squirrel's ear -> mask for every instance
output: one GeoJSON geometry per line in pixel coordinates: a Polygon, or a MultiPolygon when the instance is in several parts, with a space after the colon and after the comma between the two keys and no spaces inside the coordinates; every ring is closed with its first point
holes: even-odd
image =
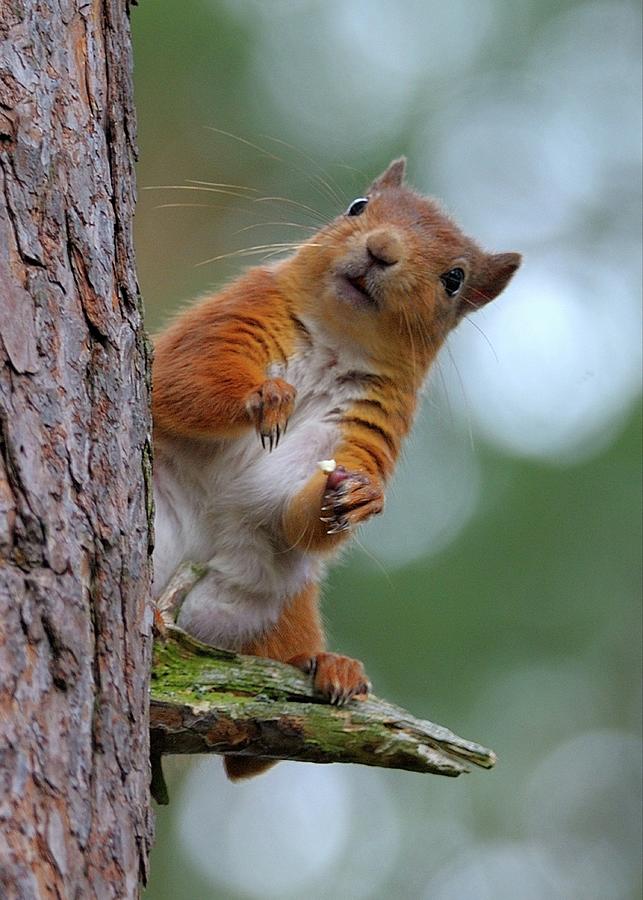
{"type": "Polygon", "coordinates": [[[373,181],[369,189],[369,193],[376,190],[389,187],[399,187],[403,184],[406,166],[406,157],[401,157],[391,162],[384,172],[373,181]]]}
{"type": "Polygon", "coordinates": [[[465,294],[465,311],[470,311],[485,305],[499,295],[505,288],[522,262],[522,256],[518,253],[504,253],[487,256],[485,265],[473,280],[465,294]]]}

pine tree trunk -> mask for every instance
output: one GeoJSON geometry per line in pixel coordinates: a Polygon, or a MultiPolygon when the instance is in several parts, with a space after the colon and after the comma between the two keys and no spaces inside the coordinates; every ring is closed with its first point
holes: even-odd
{"type": "Polygon", "coordinates": [[[132,252],[135,141],[128,6],[125,0],[0,0],[0,897],[134,898],[145,875],[152,828],[149,801],[148,673],[151,644],[149,609],[149,461],[148,362],[132,252]]]}

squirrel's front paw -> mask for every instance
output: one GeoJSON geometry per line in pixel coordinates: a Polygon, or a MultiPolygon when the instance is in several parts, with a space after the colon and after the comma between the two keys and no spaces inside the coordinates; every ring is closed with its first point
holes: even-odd
{"type": "Polygon", "coordinates": [[[321,507],[321,521],[327,525],[327,534],[331,535],[346,531],[364,521],[371,516],[382,512],[384,504],[384,495],[381,485],[373,481],[366,473],[358,471],[348,471],[339,465],[329,476],[321,507]]]}
{"type": "Polygon", "coordinates": [[[342,655],[331,653],[320,653],[313,656],[300,655],[289,660],[290,664],[313,676],[314,687],[316,692],[323,695],[330,703],[340,706],[352,699],[365,699],[370,689],[370,684],[365,674],[364,667],[360,661],[342,655]]]}
{"type": "Polygon", "coordinates": [[[246,401],[246,409],[261,439],[262,445],[265,449],[267,438],[270,451],[278,445],[280,437],[286,430],[289,419],[293,412],[296,393],[295,388],[284,380],[277,378],[267,380],[250,393],[246,401]]]}

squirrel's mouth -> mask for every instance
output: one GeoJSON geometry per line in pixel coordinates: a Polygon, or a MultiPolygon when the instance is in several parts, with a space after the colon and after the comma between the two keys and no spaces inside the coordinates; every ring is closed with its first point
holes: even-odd
{"type": "Polygon", "coordinates": [[[365,274],[358,275],[338,274],[335,280],[336,292],[339,298],[360,309],[369,308],[378,308],[378,302],[369,289],[365,274]]]}

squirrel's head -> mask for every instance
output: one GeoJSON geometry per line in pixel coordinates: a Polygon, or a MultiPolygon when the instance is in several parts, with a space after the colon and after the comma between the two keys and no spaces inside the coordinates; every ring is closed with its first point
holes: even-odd
{"type": "Polygon", "coordinates": [[[413,353],[422,352],[427,364],[450,330],[466,315],[491,301],[503,290],[521,263],[518,253],[487,254],[462,233],[435,201],[422,197],[404,184],[405,162],[403,158],[394,161],[346,211],[317,233],[289,262],[306,279],[307,309],[334,331],[360,343],[370,351],[401,353],[407,343],[413,353]]]}

